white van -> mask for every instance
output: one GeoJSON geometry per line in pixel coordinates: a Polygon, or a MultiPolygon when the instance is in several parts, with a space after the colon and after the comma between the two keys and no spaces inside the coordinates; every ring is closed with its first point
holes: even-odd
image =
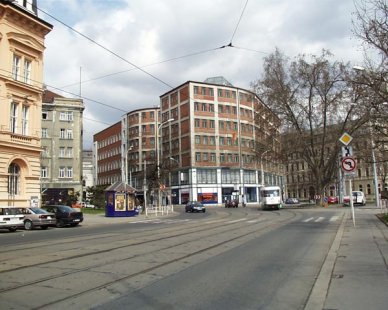
{"type": "Polygon", "coordinates": [[[363,192],[359,191],[352,191],[353,200],[353,204],[362,204],[360,205],[365,206],[366,202],[365,196],[363,192]]]}
{"type": "Polygon", "coordinates": [[[23,223],[24,217],[21,208],[6,206],[0,206],[0,229],[7,229],[12,232],[16,231],[18,227],[24,227],[24,221],[23,223]]]}

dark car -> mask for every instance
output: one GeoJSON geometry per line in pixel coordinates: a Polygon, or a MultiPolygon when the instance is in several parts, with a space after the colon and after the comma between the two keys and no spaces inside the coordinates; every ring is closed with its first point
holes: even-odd
{"type": "Polygon", "coordinates": [[[63,227],[67,225],[73,226],[77,226],[79,223],[83,222],[83,213],[65,205],[48,205],[43,207],[43,209],[47,210],[47,211],[55,214],[57,221],[57,227],[63,227]]]}
{"type": "Polygon", "coordinates": [[[56,222],[56,217],[54,213],[50,213],[43,209],[34,207],[30,207],[32,208],[27,208],[23,209],[24,219],[24,228],[27,230],[31,230],[35,227],[39,227],[44,230],[45,229],[46,229],[50,226],[56,226],[57,220],[56,222]]]}
{"type": "Polygon", "coordinates": [[[185,209],[186,212],[206,212],[206,209],[202,203],[197,201],[191,201],[186,204],[185,209]]]}
{"type": "Polygon", "coordinates": [[[238,208],[238,205],[239,203],[237,199],[232,199],[234,200],[227,200],[225,203],[225,208],[238,208]]]}

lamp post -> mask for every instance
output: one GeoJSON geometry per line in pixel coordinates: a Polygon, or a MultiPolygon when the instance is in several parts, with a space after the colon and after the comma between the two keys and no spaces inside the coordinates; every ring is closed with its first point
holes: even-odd
{"type": "MultiPolygon", "coordinates": [[[[159,124],[156,134],[156,147],[157,165],[157,174],[158,182],[160,182],[160,157],[159,150],[160,152],[159,139],[159,132],[163,126],[164,125],[170,122],[174,121],[173,117],[159,124]]],[[[161,198],[160,185],[159,183],[158,192],[158,205],[160,208],[161,202],[161,198]]]]}
{"type": "Polygon", "coordinates": [[[265,185],[264,182],[264,178],[263,163],[263,158],[264,154],[265,154],[271,150],[268,150],[264,151],[261,155],[260,159],[261,173],[261,179],[263,186],[265,185]]]}
{"type": "MultiPolygon", "coordinates": [[[[125,161],[125,183],[127,186],[128,182],[128,154],[133,148],[133,146],[131,145],[126,152],[125,161]]],[[[131,171],[129,171],[129,185],[132,186],[132,180],[131,171]]]]}

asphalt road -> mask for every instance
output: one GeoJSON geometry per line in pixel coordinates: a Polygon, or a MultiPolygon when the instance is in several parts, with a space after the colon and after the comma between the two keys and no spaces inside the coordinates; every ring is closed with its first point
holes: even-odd
{"type": "Polygon", "coordinates": [[[166,218],[153,218],[142,221],[134,221],[111,225],[85,225],[76,228],[21,232],[0,235],[0,308],[5,309],[86,309],[90,308],[105,309],[303,309],[339,227],[344,211],[340,209],[283,210],[275,212],[244,208],[226,210],[221,208],[202,214],[187,214],[183,212],[177,216],[166,218]]]}

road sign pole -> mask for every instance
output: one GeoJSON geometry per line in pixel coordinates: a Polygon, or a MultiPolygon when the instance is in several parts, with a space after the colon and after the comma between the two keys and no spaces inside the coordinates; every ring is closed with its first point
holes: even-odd
{"type": "Polygon", "coordinates": [[[349,201],[351,209],[352,214],[352,218],[354,227],[355,227],[355,216],[353,200],[352,189],[352,180],[351,178],[347,179],[349,180],[349,201]]]}

